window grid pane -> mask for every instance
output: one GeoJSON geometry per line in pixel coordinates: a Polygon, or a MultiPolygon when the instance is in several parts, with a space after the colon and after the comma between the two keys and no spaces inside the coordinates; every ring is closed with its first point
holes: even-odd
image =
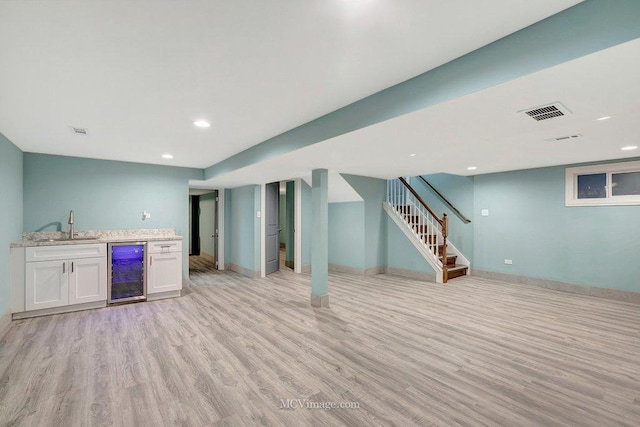
{"type": "Polygon", "coordinates": [[[640,172],[628,172],[624,173],[612,173],[612,195],[615,196],[640,195],[640,172]]]}
{"type": "Polygon", "coordinates": [[[607,198],[606,186],[607,182],[607,173],[599,173],[597,174],[592,174],[578,175],[577,178],[578,189],[577,194],[577,198],[580,199],[607,198]]]}

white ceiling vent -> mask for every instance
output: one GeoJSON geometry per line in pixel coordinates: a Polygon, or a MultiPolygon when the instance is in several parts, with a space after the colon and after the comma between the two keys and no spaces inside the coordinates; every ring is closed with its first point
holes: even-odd
{"type": "Polygon", "coordinates": [[[70,126],[71,131],[75,134],[82,135],[86,135],[88,134],[88,130],[85,128],[76,127],[70,126]]]}
{"type": "Polygon", "coordinates": [[[572,112],[559,102],[555,102],[550,104],[549,104],[528,109],[517,111],[520,113],[524,113],[533,119],[539,121],[570,115],[572,112]]]}
{"type": "Polygon", "coordinates": [[[574,134],[572,135],[563,136],[545,139],[545,141],[550,142],[566,141],[575,139],[580,138],[584,135],[581,134],[574,134]]]}

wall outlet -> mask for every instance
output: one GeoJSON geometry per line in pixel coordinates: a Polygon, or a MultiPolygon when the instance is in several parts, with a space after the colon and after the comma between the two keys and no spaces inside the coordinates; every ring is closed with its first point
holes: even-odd
{"type": "Polygon", "coordinates": [[[511,265],[513,264],[513,261],[510,259],[504,259],[504,264],[511,265]]]}
{"type": "Polygon", "coordinates": [[[256,217],[259,218],[261,217],[261,211],[257,211],[256,217]]]}
{"type": "Polygon", "coordinates": [[[487,209],[482,209],[481,212],[481,216],[489,216],[489,210],[487,209]]]}

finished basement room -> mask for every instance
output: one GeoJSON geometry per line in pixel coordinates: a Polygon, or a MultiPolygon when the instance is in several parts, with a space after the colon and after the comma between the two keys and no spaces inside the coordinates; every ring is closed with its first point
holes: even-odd
{"type": "Polygon", "coordinates": [[[570,0],[405,1],[401,0],[90,1],[4,0],[0,2],[0,368],[0,426],[595,426],[640,426],[640,261],[640,1],[570,0]]]}

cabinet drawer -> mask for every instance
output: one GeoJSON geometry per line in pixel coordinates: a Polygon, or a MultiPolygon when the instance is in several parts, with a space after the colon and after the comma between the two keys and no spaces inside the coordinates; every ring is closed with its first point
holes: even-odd
{"type": "Polygon", "coordinates": [[[101,257],[106,256],[106,244],[102,243],[100,244],[87,244],[48,246],[30,247],[26,248],[25,259],[26,262],[60,260],[101,257]]]}
{"type": "Polygon", "coordinates": [[[170,241],[149,241],[147,245],[148,247],[148,253],[163,253],[182,252],[182,241],[178,240],[172,240],[170,241]]]}

